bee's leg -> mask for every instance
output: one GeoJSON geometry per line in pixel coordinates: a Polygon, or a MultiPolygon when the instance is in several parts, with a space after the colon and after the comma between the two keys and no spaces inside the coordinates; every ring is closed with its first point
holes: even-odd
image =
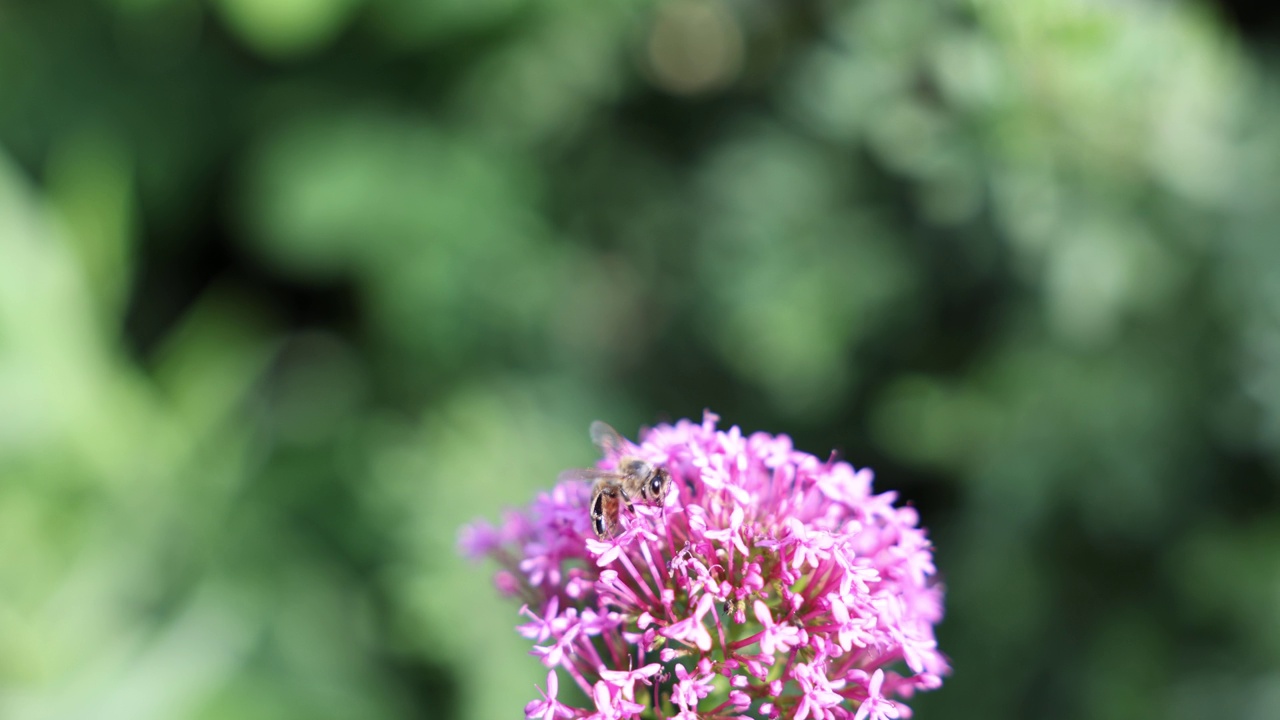
{"type": "Polygon", "coordinates": [[[630,497],[624,488],[619,485],[618,491],[627,508],[628,512],[634,512],[634,508],[630,497]]]}

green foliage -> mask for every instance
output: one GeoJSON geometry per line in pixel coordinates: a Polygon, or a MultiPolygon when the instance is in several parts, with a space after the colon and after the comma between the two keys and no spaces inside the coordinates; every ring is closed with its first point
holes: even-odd
{"type": "Polygon", "coordinates": [[[917,504],[933,533],[950,602],[940,641],[957,668],[942,690],[913,701],[919,718],[1159,718],[1280,717],[1280,362],[1280,101],[1273,64],[1189,3],[959,0],[846,2],[411,0],[30,0],[0,7],[0,544],[0,718],[515,718],[545,674],[513,631],[515,612],[452,547],[460,523],[526,501],[564,469],[594,460],[585,429],[597,417],[624,429],[713,409],[729,423],[791,435],[818,455],[833,447],[917,504]]]}

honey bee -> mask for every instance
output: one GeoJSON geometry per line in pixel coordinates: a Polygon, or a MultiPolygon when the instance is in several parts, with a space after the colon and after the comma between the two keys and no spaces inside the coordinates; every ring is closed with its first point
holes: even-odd
{"type": "Polygon", "coordinates": [[[632,512],[634,499],[648,505],[661,505],[671,481],[669,471],[636,457],[625,455],[626,449],[625,441],[612,427],[602,421],[594,421],[589,430],[592,441],[606,453],[618,457],[615,470],[577,469],[567,471],[561,475],[562,479],[590,480],[594,483],[589,505],[592,529],[601,540],[612,537],[617,530],[620,510],[623,505],[632,512]]]}

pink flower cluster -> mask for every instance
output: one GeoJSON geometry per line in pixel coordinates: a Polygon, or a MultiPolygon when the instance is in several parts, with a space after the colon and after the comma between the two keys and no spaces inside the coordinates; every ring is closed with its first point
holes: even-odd
{"type": "MultiPolygon", "coordinates": [[[[708,413],[701,424],[685,420],[651,429],[628,454],[668,468],[673,478],[664,506],[622,510],[618,536],[602,542],[591,532],[588,514],[589,487],[583,482],[562,482],[525,512],[509,513],[499,529],[479,522],[463,530],[461,546],[472,557],[492,556],[504,566],[495,579],[500,592],[524,600],[518,631],[536,644],[532,651],[550,670],[542,697],[526,706],[527,718],[726,720],[752,718],[885,720],[910,717],[910,709],[894,699],[937,687],[950,667],[936,648],[933,627],[942,617],[942,588],[935,582],[931,546],[913,508],[893,506],[897,493],[871,494],[871,472],[794,450],[790,437],[716,430],[717,417],[708,413]],[[559,699],[559,668],[582,690],[587,708],[572,707],[559,699]]],[[[608,456],[599,466],[609,470],[618,458],[608,456]]]]}

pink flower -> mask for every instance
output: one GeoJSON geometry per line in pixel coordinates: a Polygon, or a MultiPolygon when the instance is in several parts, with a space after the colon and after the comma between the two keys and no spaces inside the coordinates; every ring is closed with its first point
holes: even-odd
{"type": "Polygon", "coordinates": [[[525,707],[526,717],[530,720],[552,720],[557,717],[562,718],[573,717],[574,711],[558,702],[556,698],[558,691],[558,679],[554,669],[548,672],[547,681],[547,690],[543,694],[544,700],[531,702],[525,707]]]}
{"type": "Polygon", "coordinates": [[[801,691],[800,700],[796,707],[795,720],[804,720],[811,717],[820,720],[831,720],[834,716],[832,709],[838,707],[844,699],[834,688],[824,669],[816,662],[812,664],[796,664],[792,673],[801,691]]]}
{"type": "Polygon", "coordinates": [[[567,654],[572,654],[581,627],[575,624],[569,627],[565,633],[556,639],[555,643],[550,646],[535,646],[530,653],[540,657],[545,666],[552,668],[562,664],[567,654]]]}
{"type": "Polygon", "coordinates": [[[864,618],[851,616],[847,605],[840,603],[836,603],[831,606],[831,611],[836,627],[836,635],[837,643],[842,650],[846,652],[852,650],[854,646],[865,647],[874,639],[870,630],[874,627],[876,620],[875,616],[864,618]]]}
{"type": "Polygon", "coordinates": [[[588,716],[589,720],[624,720],[637,717],[646,707],[628,699],[619,692],[618,688],[607,681],[603,679],[594,684],[592,695],[598,712],[588,716]]]}
{"type": "Polygon", "coordinates": [[[860,705],[854,720],[892,720],[901,716],[895,704],[885,699],[881,694],[881,688],[885,675],[883,669],[877,669],[870,679],[867,691],[869,697],[860,705]]]}
{"type": "Polygon", "coordinates": [[[713,597],[709,594],[703,594],[698,602],[696,609],[690,616],[671,625],[664,630],[660,631],[664,636],[696,647],[703,652],[710,650],[712,641],[703,619],[713,607],[713,597]]]}
{"type": "Polygon", "coordinates": [[[463,555],[470,558],[481,558],[497,550],[501,545],[502,539],[498,531],[488,523],[478,522],[462,529],[459,538],[459,548],[463,555]]]}
{"type": "Polygon", "coordinates": [[[725,543],[732,543],[744,556],[750,553],[741,535],[741,528],[745,516],[742,507],[735,507],[730,518],[729,526],[721,530],[707,531],[703,534],[708,538],[725,543]]]}
{"type": "MultiPolygon", "coordinates": [[[[568,479],[536,498],[528,510],[508,514],[499,528],[479,523],[462,532],[460,545],[465,554],[498,560],[501,592],[524,601],[518,632],[536,644],[532,651],[551,669],[543,699],[526,706],[527,718],[617,720],[651,716],[724,720],[746,716],[795,720],[888,720],[909,716],[909,707],[889,700],[937,688],[950,669],[934,638],[934,626],[941,620],[943,592],[935,580],[932,547],[914,509],[895,506],[896,493],[873,494],[871,471],[797,451],[787,436],[716,429],[717,417],[708,412],[701,423],[686,421],[654,427],[624,453],[665,469],[672,475],[667,497],[620,511],[616,536],[601,540],[590,529],[588,484],[568,479]],[[558,703],[556,668],[565,672],[595,707],[574,708],[558,703]],[[665,708],[657,712],[648,707],[656,698],[665,708]]],[[[601,469],[617,467],[618,456],[601,458],[601,469]]]]}
{"type": "Polygon", "coordinates": [[[652,663],[637,670],[631,671],[619,671],[602,668],[598,670],[601,679],[618,688],[622,696],[629,700],[634,700],[634,684],[638,681],[648,684],[651,677],[661,672],[661,666],[657,663],[652,663]]]}
{"type": "Polygon", "coordinates": [[[804,631],[784,624],[775,624],[767,607],[763,601],[756,600],[753,607],[755,616],[764,628],[758,640],[762,652],[768,655],[775,655],[788,652],[794,647],[805,642],[805,636],[804,631]]]}
{"type": "Polygon", "coordinates": [[[711,681],[713,675],[709,660],[705,658],[698,665],[696,673],[691,673],[682,665],[676,665],[676,671],[677,681],[672,691],[672,702],[683,710],[689,710],[696,709],[700,700],[710,694],[713,688],[711,681]]]}
{"type": "Polygon", "coordinates": [[[552,597],[544,609],[544,616],[535,615],[529,611],[527,604],[520,609],[520,614],[529,616],[533,622],[516,627],[519,633],[523,636],[536,642],[543,642],[551,635],[555,628],[559,601],[558,597],[552,597]]]}

